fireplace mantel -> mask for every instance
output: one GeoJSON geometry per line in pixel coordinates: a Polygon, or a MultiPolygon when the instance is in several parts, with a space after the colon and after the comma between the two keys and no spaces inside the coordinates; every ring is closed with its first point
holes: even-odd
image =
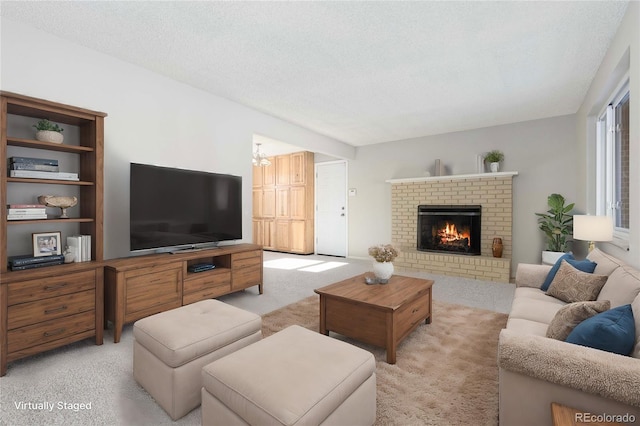
{"type": "Polygon", "coordinates": [[[494,178],[501,177],[514,176],[518,175],[518,172],[496,172],[494,173],[484,173],[472,174],[456,175],[434,176],[430,176],[409,178],[405,178],[389,179],[384,182],[394,184],[397,183],[425,182],[432,181],[444,181],[460,179],[473,179],[494,178]]]}

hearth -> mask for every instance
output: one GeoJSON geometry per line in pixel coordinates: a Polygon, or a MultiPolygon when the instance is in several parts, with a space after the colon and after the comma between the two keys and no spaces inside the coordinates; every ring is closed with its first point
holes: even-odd
{"type": "Polygon", "coordinates": [[[481,205],[464,205],[460,206],[444,205],[418,205],[417,250],[424,251],[443,252],[470,255],[481,255],[480,245],[481,237],[481,205]]]}

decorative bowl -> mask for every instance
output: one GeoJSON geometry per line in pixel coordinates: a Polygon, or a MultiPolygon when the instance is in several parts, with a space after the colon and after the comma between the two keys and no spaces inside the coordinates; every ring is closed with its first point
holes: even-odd
{"type": "Polygon", "coordinates": [[[66,196],[46,195],[42,195],[38,197],[38,201],[42,204],[48,207],[55,207],[60,208],[62,212],[60,218],[68,218],[67,209],[76,205],[78,200],[76,196],[66,196]]]}

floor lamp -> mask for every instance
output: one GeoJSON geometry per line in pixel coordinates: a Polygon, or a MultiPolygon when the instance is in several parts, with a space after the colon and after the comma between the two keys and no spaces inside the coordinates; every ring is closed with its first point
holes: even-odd
{"type": "Polygon", "coordinates": [[[613,224],[611,216],[573,215],[573,235],[574,239],[579,240],[589,241],[589,252],[591,252],[595,246],[595,242],[613,241],[613,224]]]}

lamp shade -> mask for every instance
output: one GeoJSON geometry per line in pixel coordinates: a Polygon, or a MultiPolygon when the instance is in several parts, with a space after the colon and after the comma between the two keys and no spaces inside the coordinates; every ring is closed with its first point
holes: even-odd
{"type": "Polygon", "coordinates": [[[611,241],[613,238],[613,222],[610,216],[575,215],[573,215],[573,237],[578,240],[591,241],[611,241]]]}

